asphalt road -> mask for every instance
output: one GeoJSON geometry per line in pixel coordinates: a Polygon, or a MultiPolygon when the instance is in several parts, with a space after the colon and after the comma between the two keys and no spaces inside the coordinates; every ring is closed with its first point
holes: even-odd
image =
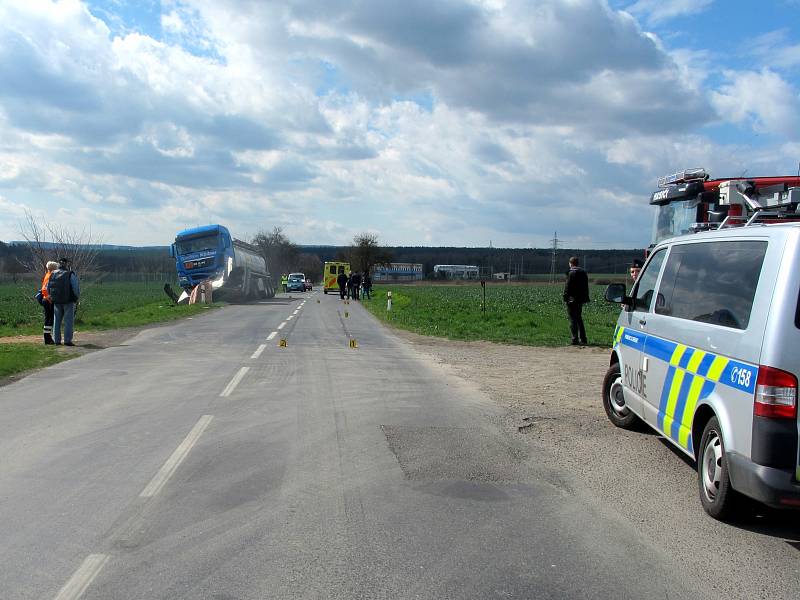
{"type": "Polygon", "coordinates": [[[275,598],[702,598],[709,593],[616,511],[581,497],[537,452],[498,428],[502,411],[485,394],[427,361],[382,327],[356,303],[344,304],[337,297],[316,292],[245,306],[231,306],[191,320],[146,331],[125,344],[57,365],[0,390],[0,596],[4,599],[114,599],[207,598],[221,600],[275,598]]]}

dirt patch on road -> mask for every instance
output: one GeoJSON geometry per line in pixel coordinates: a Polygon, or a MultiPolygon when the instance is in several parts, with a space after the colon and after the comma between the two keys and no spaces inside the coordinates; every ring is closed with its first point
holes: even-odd
{"type": "MultiPolygon", "coordinates": [[[[499,426],[509,435],[528,444],[533,460],[562,472],[575,494],[587,497],[587,501],[618,513],[645,533],[652,543],[681,564],[683,572],[699,583],[697,597],[721,595],[731,598],[800,598],[800,578],[796,577],[800,534],[798,514],[754,508],[733,526],[715,521],[702,512],[697,492],[696,473],[693,463],[673,449],[654,432],[643,426],[640,431],[623,431],[612,426],[605,415],[600,398],[601,382],[609,364],[609,349],[585,347],[546,348],[504,345],[486,342],[462,342],[421,336],[395,330],[396,334],[410,342],[415,349],[446,370],[476,386],[507,411],[499,426]]],[[[630,566],[631,577],[637,576],[635,565],[630,566]]],[[[648,596],[643,579],[642,597],[648,596]]]]}

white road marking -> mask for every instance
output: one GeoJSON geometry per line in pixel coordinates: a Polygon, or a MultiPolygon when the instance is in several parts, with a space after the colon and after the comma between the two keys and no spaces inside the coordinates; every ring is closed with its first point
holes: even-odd
{"type": "Polygon", "coordinates": [[[233,392],[244,376],[249,370],[249,367],[241,367],[239,371],[235,375],[223,391],[221,392],[220,397],[225,397],[229,396],[233,392]]]}
{"type": "Polygon", "coordinates": [[[151,497],[157,494],[164,486],[168,480],[174,473],[196,443],[213,418],[211,415],[203,415],[186,437],[167,460],[162,467],[140,494],[139,496],[145,498],[151,497]]]}
{"type": "Polygon", "coordinates": [[[293,315],[297,315],[299,312],[299,308],[293,312],[293,315]]]}
{"type": "Polygon", "coordinates": [[[259,358],[259,357],[266,347],[266,345],[265,344],[261,344],[251,357],[251,359],[255,359],[259,358]]]}
{"type": "Polygon", "coordinates": [[[286,321],[282,322],[277,328],[279,330],[283,329],[287,323],[286,321]]]}
{"type": "Polygon", "coordinates": [[[266,338],[268,342],[269,341],[273,339],[277,335],[277,331],[274,331],[269,334],[270,335],[266,338]]]}
{"type": "Polygon", "coordinates": [[[56,595],[55,600],[76,600],[80,598],[100,572],[109,559],[109,556],[104,554],[90,554],[56,595]]]}
{"type": "Polygon", "coordinates": [[[291,316],[288,316],[286,320],[289,321],[293,319],[294,317],[294,315],[289,315],[291,316]]]}
{"type": "Polygon", "coordinates": [[[186,456],[206,429],[211,421],[214,417],[210,415],[203,415],[184,439],[155,475],[145,487],[139,495],[140,498],[151,498],[161,491],[167,481],[178,468],[181,464],[186,456]]]}

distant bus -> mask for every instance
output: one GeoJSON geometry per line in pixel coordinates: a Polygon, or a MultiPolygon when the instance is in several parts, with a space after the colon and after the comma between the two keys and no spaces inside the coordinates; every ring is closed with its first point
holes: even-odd
{"type": "Polygon", "coordinates": [[[329,290],[338,293],[339,289],[338,282],[338,276],[342,273],[348,276],[351,270],[349,262],[341,262],[333,261],[331,262],[325,262],[323,272],[323,282],[324,294],[328,294],[329,290]]]}

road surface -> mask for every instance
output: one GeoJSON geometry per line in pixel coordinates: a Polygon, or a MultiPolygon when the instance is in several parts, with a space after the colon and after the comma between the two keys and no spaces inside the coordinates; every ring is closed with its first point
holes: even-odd
{"type": "Polygon", "coordinates": [[[710,594],[612,507],[603,507],[584,498],[524,442],[501,431],[502,410],[485,394],[436,366],[381,326],[356,303],[315,292],[211,311],[200,317],[143,332],[125,344],[57,365],[0,389],[0,597],[7,599],[199,599],[235,600],[273,598],[702,598],[710,594]]]}

